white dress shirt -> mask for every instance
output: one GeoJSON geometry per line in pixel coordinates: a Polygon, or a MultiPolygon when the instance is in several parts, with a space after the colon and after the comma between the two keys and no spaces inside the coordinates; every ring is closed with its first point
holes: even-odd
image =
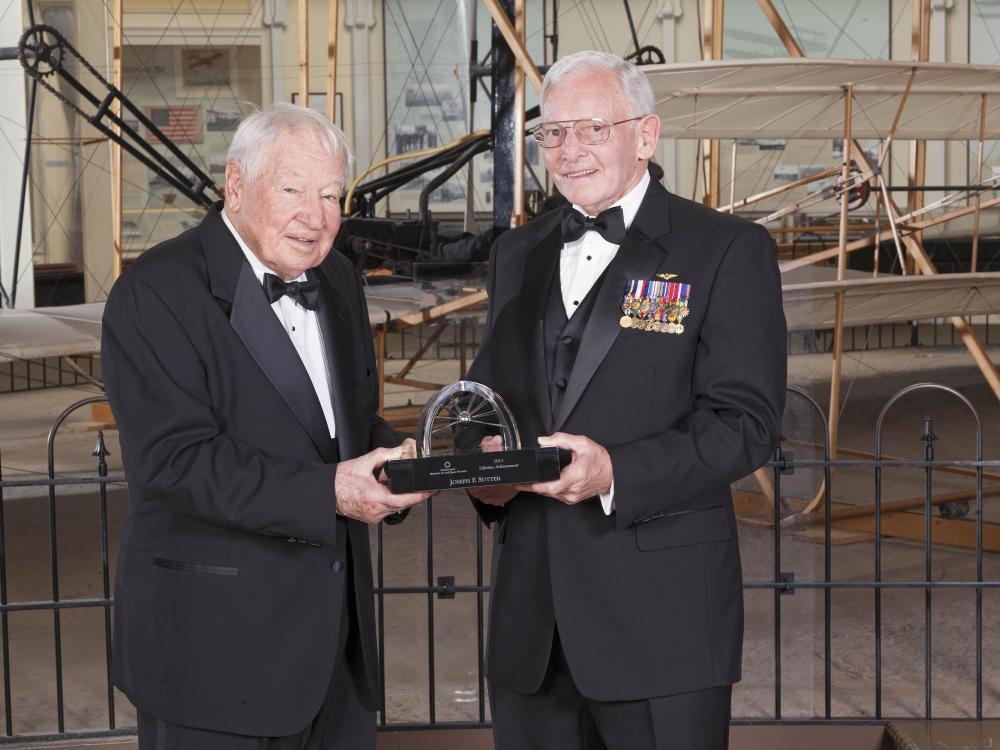
{"type": "MultiPolygon", "coordinates": [[[[580,239],[563,245],[560,257],[560,276],[562,297],[567,317],[571,317],[594,284],[614,258],[619,247],[607,241],[596,231],[586,231],[580,239]]],[[[646,170],[637,185],[613,205],[622,207],[624,224],[627,230],[638,211],[650,182],[649,174],[646,170]]],[[[573,208],[585,215],[590,215],[581,207],[573,203],[573,208]]]]}
{"type": "MultiPolygon", "coordinates": [[[[316,312],[304,308],[286,295],[270,305],[278,320],[287,333],[306,370],[318,398],[331,438],[336,438],[336,428],[326,361],[316,312]]],[[[221,215],[226,225],[236,239],[258,281],[263,285],[264,273],[270,273],[281,277],[265,266],[247,245],[234,227],[223,208],[221,215]]],[[[306,281],[308,277],[304,273],[294,281],[306,281]]]]}
{"type": "MultiPolygon", "coordinates": [[[[586,231],[580,239],[563,245],[560,256],[560,277],[562,298],[567,317],[571,317],[601,275],[614,258],[620,246],[608,242],[596,231],[586,231]]],[[[649,171],[644,171],[640,182],[611,207],[622,206],[625,229],[629,228],[637,213],[650,183],[649,171]]],[[[604,513],[608,515],[614,510],[614,481],[609,491],[599,495],[604,513]]],[[[588,216],[587,211],[573,203],[573,208],[588,216]]]]}

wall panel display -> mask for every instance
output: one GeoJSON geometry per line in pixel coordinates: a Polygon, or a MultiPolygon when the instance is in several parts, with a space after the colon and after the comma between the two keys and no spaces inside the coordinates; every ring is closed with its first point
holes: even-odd
{"type": "MultiPolygon", "coordinates": [[[[481,3],[461,0],[384,0],[386,101],[386,129],[382,139],[389,155],[423,151],[451,143],[474,130],[489,129],[491,104],[488,93],[479,87],[475,102],[471,101],[468,74],[473,27],[477,36],[480,59],[489,51],[491,40],[491,21],[481,3]]],[[[460,213],[464,211],[470,184],[468,170],[463,169],[431,195],[431,209],[438,212],[460,213]]],[[[487,215],[492,209],[492,161],[490,153],[476,156],[472,164],[472,196],[475,210],[487,215]]],[[[543,60],[543,0],[527,0],[527,44],[529,52],[536,61],[543,60]]],[[[420,190],[431,177],[424,174],[390,196],[389,207],[393,214],[417,209],[420,190]]],[[[528,162],[540,179],[545,180],[536,148],[527,152],[528,162]]],[[[527,107],[534,106],[538,101],[528,84],[527,107]]],[[[529,170],[526,179],[528,187],[537,187],[529,170]]],[[[489,78],[483,81],[489,90],[489,78]]]]}
{"type": "MultiPolygon", "coordinates": [[[[221,186],[224,182],[225,158],[232,137],[247,103],[261,104],[260,49],[256,46],[203,47],[170,45],[148,46],[133,45],[123,48],[123,89],[159,129],[221,186]]],[[[203,209],[194,206],[163,179],[126,154],[124,158],[123,189],[123,248],[127,259],[199,222],[204,214],[203,209]]],[[[162,150],[166,149],[148,128],[139,128],[144,136],[162,150]]]]}

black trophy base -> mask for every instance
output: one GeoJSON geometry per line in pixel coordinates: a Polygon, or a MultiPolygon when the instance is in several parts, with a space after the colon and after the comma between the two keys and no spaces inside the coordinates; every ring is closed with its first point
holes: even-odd
{"type": "Polygon", "coordinates": [[[562,468],[570,463],[571,452],[552,446],[501,451],[455,454],[389,461],[384,466],[393,493],[412,492],[538,482],[558,479],[562,468]]]}

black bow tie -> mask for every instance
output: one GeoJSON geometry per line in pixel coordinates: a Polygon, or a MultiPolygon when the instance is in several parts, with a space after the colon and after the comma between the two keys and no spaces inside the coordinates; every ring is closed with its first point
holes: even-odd
{"type": "Polygon", "coordinates": [[[562,239],[564,244],[578,240],[588,231],[596,231],[610,244],[621,245],[625,238],[626,231],[622,208],[618,205],[602,212],[596,217],[589,217],[567,205],[562,218],[562,239]]]}
{"type": "Polygon", "coordinates": [[[282,296],[286,295],[305,309],[316,310],[318,306],[320,281],[315,280],[300,282],[296,281],[286,282],[273,274],[265,273],[263,279],[263,287],[270,304],[278,301],[282,296]]]}

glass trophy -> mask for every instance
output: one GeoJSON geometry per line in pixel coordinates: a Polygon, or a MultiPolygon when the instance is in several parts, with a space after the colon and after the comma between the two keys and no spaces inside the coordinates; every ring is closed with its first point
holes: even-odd
{"type": "Polygon", "coordinates": [[[571,458],[569,452],[554,446],[523,447],[516,423],[508,407],[497,393],[483,384],[462,380],[442,388],[423,408],[417,427],[417,457],[386,462],[385,469],[393,493],[465,488],[556,480],[571,458]],[[481,437],[500,435],[503,447],[496,451],[481,451],[478,447],[481,437]],[[464,442],[474,446],[464,450],[455,447],[464,442]]]}

